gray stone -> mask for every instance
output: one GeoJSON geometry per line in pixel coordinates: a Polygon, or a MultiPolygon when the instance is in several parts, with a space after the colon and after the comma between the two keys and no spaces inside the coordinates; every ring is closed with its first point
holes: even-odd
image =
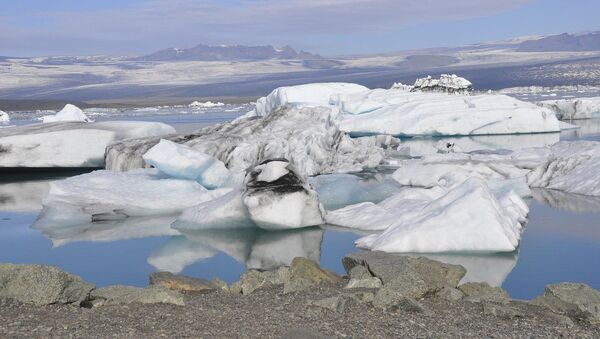
{"type": "Polygon", "coordinates": [[[0,299],[4,298],[13,299],[20,302],[33,304],[39,306],[53,304],[69,304],[73,303],[77,304],[86,299],[95,286],[84,281],[79,277],[65,272],[53,266],[41,265],[28,265],[0,264],[0,299]]]}
{"type": "MultiPolygon", "coordinates": [[[[266,271],[250,270],[244,273],[241,278],[239,282],[239,287],[242,294],[249,294],[253,292],[258,289],[271,286],[283,284],[288,280],[288,268],[283,267],[276,271],[266,271]]],[[[234,286],[232,285],[231,289],[234,289],[234,286]]]]}
{"type": "Polygon", "coordinates": [[[370,303],[374,302],[375,294],[371,292],[360,291],[356,291],[358,292],[345,293],[344,295],[345,295],[355,300],[356,302],[360,304],[370,303]]]}
{"type": "Polygon", "coordinates": [[[341,314],[345,312],[347,306],[351,304],[356,301],[354,299],[344,295],[340,295],[342,296],[337,296],[323,299],[315,301],[309,301],[309,305],[323,308],[331,310],[341,314]]]}
{"type": "Polygon", "coordinates": [[[466,283],[458,287],[465,295],[465,301],[474,302],[490,301],[502,303],[506,303],[510,300],[510,296],[502,288],[498,287],[492,287],[486,283],[481,283],[469,282],[471,283],[466,283]]]}
{"type": "Polygon", "coordinates": [[[366,266],[358,265],[350,269],[348,273],[350,278],[353,279],[365,279],[373,277],[373,276],[369,271],[366,266]]]}
{"type": "Polygon", "coordinates": [[[436,297],[445,300],[452,302],[455,302],[460,300],[465,296],[463,292],[460,290],[455,288],[449,287],[444,287],[437,292],[436,293],[436,297]]]}
{"type": "Polygon", "coordinates": [[[181,306],[185,305],[183,296],[180,292],[171,290],[157,286],[152,286],[145,288],[117,285],[106,287],[97,289],[91,292],[89,299],[84,306],[89,307],[108,305],[116,305],[137,303],[148,304],[172,304],[181,306]]]}
{"type": "Polygon", "coordinates": [[[562,313],[574,318],[586,321],[593,324],[600,324],[600,292],[584,284],[574,283],[562,283],[560,284],[548,285],[545,289],[544,295],[533,301],[533,303],[539,305],[547,307],[558,313],[562,313]]]}
{"type": "Polygon", "coordinates": [[[210,281],[203,279],[189,277],[180,275],[176,275],[169,272],[154,272],[150,274],[149,280],[150,286],[159,286],[173,290],[193,292],[208,292],[213,291],[218,288],[210,281]]]}
{"type": "Polygon", "coordinates": [[[293,259],[289,269],[289,273],[288,280],[284,284],[284,293],[288,293],[302,291],[321,284],[336,284],[341,282],[342,278],[330,271],[323,269],[314,261],[302,257],[298,257],[293,259]]]}
{"type": "Polygon", "coordinates": [[[352,278],[349,282],[345,288],[349,289],[360,288],[377,289],[382,287],[382,283],[380,279],[376,277],[367,277],[369,278],[356,279],[352,278]]]}
{"type": "Polygon", "coordinates": [[[232,283],[232,284],[229,288],[229,292],[233,294],[242,294],[242,285],[240,281],[232,283]]]}
{"type": "Polygon", "coordinates": [[[483,313],[486,315],[492,316],[508,320],[516,318],[523,318],[525,315],[517,309],[513,307],[509,306],[496,304],[492,303],[483,303],[483,313]]]}
{"type": "Polygon", "coordinates": [[[441,263],[427,258],[385,253],[377,251],[361,251],[344,257],[343,264],[346,271],[350,274],[354,270],[356,266],[364,266],[370,274],[381,279],[384,286],[391,286],[397,289],[406,297],[419,298],[427,294],[435,292],[444,287],[456,287],[467,271],[461,266],[441,263]]]}
{"type": "Polygon", "coordinates": [[[228,291],[229,289],[229,288],[226,282],[220,279],[216,278],[215,278],[211,280],[211,284],[216,287],[216,288],[224,291],[228,291]]]}
{"type": "Polygon", "coordinates": [[[406,296],[394,289],[385,286],[379,290],[375,296],[373,302],[373,306],[387,310],[401,310],[409,312],[422,313],[427,313],[426,309],[422,305],[412,298],[406,296]]]}

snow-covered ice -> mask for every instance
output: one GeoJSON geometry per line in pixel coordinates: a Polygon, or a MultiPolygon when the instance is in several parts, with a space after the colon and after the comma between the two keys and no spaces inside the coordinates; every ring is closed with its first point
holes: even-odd
{"type": "Polygon", "coordinates": [[[442,73],[439,79],[435,79],[430,76],[417,79],[411,89],[412,91],[435,92],[440,92],[454,94],[468,94],[473,86],[471,82],[466,79],[453,74],[451,75],[442,73]]]}
{"type": "Polygon", "coordinates": [[[528,212],[527,206],[514,192],[510,198],[498,201],[482,179],[472,178],[466,181],[439,198],[434,200],[418,211],[404,216],[380,234],[369,235],[356,241],[357,246],[368,249],[402,253],[418,252],[431,253],[466,252],[512,252],[518,247],[521,235],[521,221],[528,212]],[[511,211],[507,213],[509,206],[511,211]]]}
{"type": "Polygon", "coordinates": [[[558,118],[566,120],[573,119],[573,120],[580,119],[600,118],[600,97],[590,97],[588,98],[584,98],[566,99],[542,101],[538,103],[540,106],[549,108],[553,110],[558,118]]]}
{"type": "Polygon", "coordinates": [[[205,187],[210,189],[222,186],[226,182],[230,179],[230,174],[228,170],[221,161],[187,146],[178,144],[168,140],[161,139],[159,143],[146,152],[143,156],[144,161],[148,164],[175,178],[195,180],[205,187]]]}
{"type": "Polygon", "coordinates": [[[103,167],[106,147],[113,142],[119,140],[152,136],[163,136],[176,132],[171,126],[162,123],[144,122],[109,122],[91,123],[69,122],[56,122],[58,123],[35,124],[0,130],[0,150],[0,167],[103,167]]]}
{"type": "Polygon", "coordinates": [[[92,122],[92,120],[88,118],[82,110],[76,106],[71,104],[67,104],[63,109],[54,115],[50,115],[41,117],[40,119],[44,123],[73,121],[82,122],[92,122]]]}
{"type": "Polygon", "coordinates": [[[257,226],[252,220],[247,208],[244,204],[242,196],[242,191],[237,189],[217,198],[186,209],[181,214],[173,224],[174,228],[184,231],[206,229],[227,229],[256,228],[257,226]]]}

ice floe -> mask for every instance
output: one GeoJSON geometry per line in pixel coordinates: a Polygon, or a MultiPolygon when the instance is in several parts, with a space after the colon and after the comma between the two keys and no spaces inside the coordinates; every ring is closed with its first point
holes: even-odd
{"type": "Polygon", "coordinates": [[[55,122],[57,123],[35,124],[5,129],[0,130],[0,167],[103,167],[106,147],[114,141],[151,136],[163,136],[176,132],[171,126],[162,123],[144,122],[104,122],[92,123],[70,122],[55,122]]]}
{"type": "Polygon", "coordinates": [[[60,121],[64,122],[68,121],[85,122],[92,122],[92,120],[88,118],[82,110],[76,106],[71,104],[67,104],[63,109],[54,115],[50,115],[41,117],[40,119],[44,123],[60,122],[60,121]]]}
{"type": "Polygon", "coordinates": [[[563,99],[557,100],[542,101],[538,103],[540,106],[549,108],[553,110],[559,119],[570,120],[583,119],[600,118],[600,97],[591,97],[589,98],[563,99]]]}
{"type": "Polygon", "coordinates": [[[471,82],[466,79],[453,74],[451,75],[442,73],[439,79],[435,79],[430,76],[417,79],[411,89],[412,91],[435,92],[440,92],[454,94],[468,94],[472,90],[473,86],[471,82]]]}
{"type": "Polygon", "coordinates": [[[369,235],[356,241],[358,247],[389,252],[413,252],[436,253],[461,252],[512,252],[518,247],[521,235],[521,221],[528,211],[526,204],[521,200],[517,206],[512,205],[519,197],[513,194],[512,198],[498,201],[481,179],[471,178],[449,191],[444,195],[432,201],[419,210],[412,213],[400,215],[400,218],[380,234],[369,235]],[[513,208],[513,212],[507,213],[507,207],[513,208]],[[519,211],[519,218],[515,218],[515,211],[519,211]],[[511,203],[511,206],[503,206],[504,203],[511,203]]]}
{"type": "Polygon", "coordinates": [[[97,221],[103,221],[125,219],[129,217],[153,215],[162,215],[178,213],[184,209],[211,200],[228,193],[231,189],[208,190],[195,181],[170,178],[156,169],[143,169],[127,172],[117,172],[101,170],[51,183],[49,193],[43,202],[44,207],[37,224],[79,224],[97,221]]]}

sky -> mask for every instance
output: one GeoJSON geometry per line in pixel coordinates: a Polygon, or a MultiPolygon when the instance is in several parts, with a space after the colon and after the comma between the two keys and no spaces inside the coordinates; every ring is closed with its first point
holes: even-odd
{"type": "Polygon", "coordinates": [[[10,56],[87,55],[105,54],[110,55],[144,54],[170,47],[192,47],[200,43],[215,45],[225,44],[290,46],[326,56],[356,54],[373,54],[432,47],[447,47],[531,35],[600,30],[600,0],[330,0],[0,0],[0,55],[10,56]]]}

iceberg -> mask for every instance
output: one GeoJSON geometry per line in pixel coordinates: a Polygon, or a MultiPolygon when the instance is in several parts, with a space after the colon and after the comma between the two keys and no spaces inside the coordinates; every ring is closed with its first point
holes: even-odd
{"type": "MultiPolygon", "coordinates": [[[[222,161],[229,170],[239,172],[255,166],[266,160],[280,158],[288,159],[297,171],[304,176],[309,176],[327,173],[352,172],[375,167],[383,162],[385,155],[385,149],[398,144],[397,139],[389,137],[371,137],[354,139],[339,130],[333,120],[334,113],[331,108],[322,107],[301,109],[292,107],[284,107],[265,117],[245,118],[201,129],[192,134],[162,138],[186,146],[222,161]]],[[[127,140],[111,144],[106,151],[106,169],[122,171],[149,166],[142,160],[142,155],[159,142],[160,138],[155,137],[133,140],[127,140]]]]}
{"type": "Polygon", "coordinates": [[[154,215],[165,215],[178,213],[187,208],[214,199],[231,191],[231,189],[208,190],[195,181],[170,178],[156,169],[143,169],[127,172],[115,172],[102,170],[69,178],[51,183],[49,193],[43,202],[43,209],[38,218],[38,225],[65,224],[80,224],[113,220],[120,220],[132,217],[154,215]]]}
{"type": "Polygon", "coordinates": [[[0,110],[0,124],[5,124],[10,122],[10,116],[5,112],[0,110]]]}
{"type": "Polygon", "coordinates": [[[74,122],[94,122],[88,118],[82,110],[76,106],[71,104],[67,104],[63,109],[54,115],[50,115],[41,117],[40,119],[44,123],[61,122],[65,122],[69,121],[74,122]]]}
{"type": "Polygon", "coordinates": [[[538,103],[541,106],[551,109],[559,119],[564,120],[590,119],[595,118],[600,118],[600,97],[591,97],[587,98],[566,99],[556,100],[552,100],[542,101],[538,103]]]}
{"type": "Polygon", "coordinates": [[[24,167],[37,168],[54,167],[75,168],[80,167],[99,168],[104,166],[104,155],[107,146],[113,142],[126,139],[153,136],[163,136],[175,133],[174,129],[167,124],[148,122],[104,122],[92,123],[70,122],[55,122],[57,123],[35,124],[0,130],[0,167],[9,168],[24,167]]]}
{"type": "Polygon", "coordinates": [[[527,178],[528,182],[531,187],[552,189],[564,192],[572,193],[591,196],[600,196],[600,142],[588,141],[577,141],[575,142],[560,142],[548,149],[551,153],[546,162],[540,165],[528,174],[527,178]]]}
{"type": "Polygon", "coordinates": [[[194,101],[188,105],[188,107],[197,108],[208,108],[221,107],[225,105],[224,103],[220,102],[215,102],[217,103],[210,101],[202,102],[198,101],[194,101]]]}
{"type": "Polygon", "coordinates": [[[328,106],[333,98],[339,95],[348,94],[353,94],[368,91],[368,88],[357,84],[347,83],[318,83],[284,87],[278,88],[271,92],[268,96],[260,98],[255,105],[255,109],[247,114],[245,117],[260,116],[266,116],[286,105],[294,106],[299,108],[308,107],[328,106]]]}
{"type": "Polygon", "coordinates": [[[168,140],[161,139],[159,143],[146,152],[143,156],[144,161],[148,164],[175,178],[195,180],[205,187],[210,189],[222,186],[230,177],[229,171],[221,161],[187,146],[178,144],[168,140]]]}
{"type": "Polygon", "coordinates": [[[476,178],[472,178],[467,180],[439,198],[432,201],[418,211],[404,216],[393,224],[380,234],[374,234],[358,239],[355,244],[361,248],[398,253],[441,253],[480,252],[484,253],[511,252],[516,250],[520,241],[522,225],[521,224],[528,212],[527,205],[517,196],[512,191],[509,197],[498,200],[491,192],[483,180],[476,178]]]}
{"type": "Polygon", "coordinates": [[[359,85],[320,83],[278,88],[257,101],[255,110],[248,113],[245,117],[258,116],[266,116],[285,106],[304,107],[331,107],[336,113],[334,117],[341,131],[357,135],[384,134],[398,136],[462,136],[561,132],[559,122],[552,110],[505,95],[491,94],[468,95],[469,82],[465,79],[451,76],[447,76],[440,79],[425,79],[418,82],[410,91],[396,88],[370,90],[359,85]],[[451,92],[456,94],[451,96],[445,92],[451,92]]]}
{"type": "Polygon", "coordinates": [[[278,230],[300,228],[324,224],[324,211],[319,201],[317,193],[297,174],[288,161],[282,159],[267,161],[251,170],[246,177],[244,186],[218,198],[186,209],[172,226],[177,229],[184,230],[242,228],[262,228],[268,230],[278,230]]]}

